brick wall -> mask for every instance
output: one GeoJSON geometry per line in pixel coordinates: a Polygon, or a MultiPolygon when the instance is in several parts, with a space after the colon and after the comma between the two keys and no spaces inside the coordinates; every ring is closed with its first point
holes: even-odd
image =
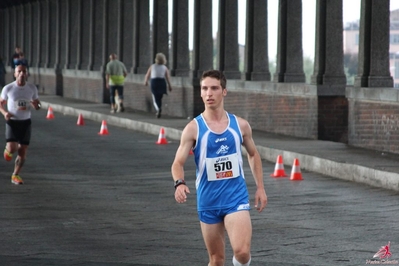
{"type": "Polygon", "coordinates": [[[315,139],[317,138],[317,97],[303,97],[291,95],[279,95],[257,92],[242,91],[242,92],[233,91],[229,92],[225,100],[225,106],[226,110],[237,115],[247,119],[253,129],[286,135],[315,139]]]}
{"type": "Polygon", "coordinates": [[[354,146],[358,146],[367,148],[377,150],[395,153],[399,153],[399,104],[387,104],[364,101],[351,101],[349,102],[351,113],[349,129],[349,143],[354,146]]]}
{"type": "Polygon", "coordinates": [[[399,153],[399,106],[398,101],[399,97],[399,93],[397,89],[389,88],[367,88],[353,89],[347,90],[347,95],[349,102],[349,144],[355,146],[366,148],[374,150],[395,153],[399,153]]]}
{"type": "Polygon", "coordinates": [[[68,77],[63,77],[63,97],[70,98],[86,100],[98,103],[104,103],[104,90],[103,81],[100,79],[87,79],[68,77]]]}
{"type": "Polygon", "coordinates": [[[57,78],[61,75],[57,75],[54,69],[46,69],[30,68],[28,82],[30,82],[36,85],[40,93],[44,93],[48,94],[57,95],[57,78]]]}

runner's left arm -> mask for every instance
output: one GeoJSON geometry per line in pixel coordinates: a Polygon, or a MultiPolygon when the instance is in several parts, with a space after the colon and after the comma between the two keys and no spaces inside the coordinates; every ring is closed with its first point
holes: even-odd
{"type": "Polygon", "coordinates": [[[37,110],[39,110],[41,107],[41,103],[39,99],[38,98],[36,99],[31,101],[31,105],[37,110]]]}

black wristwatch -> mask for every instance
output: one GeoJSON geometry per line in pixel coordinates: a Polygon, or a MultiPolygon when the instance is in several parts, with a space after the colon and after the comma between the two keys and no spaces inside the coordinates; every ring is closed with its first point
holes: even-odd
{"type": "Polygon", "coordinates": [[[174,185],[175,189],[180,185],[184,184],[185,186],[186,184],[184,179],[179,179],[177,180],[176,180],[174,185]]]}

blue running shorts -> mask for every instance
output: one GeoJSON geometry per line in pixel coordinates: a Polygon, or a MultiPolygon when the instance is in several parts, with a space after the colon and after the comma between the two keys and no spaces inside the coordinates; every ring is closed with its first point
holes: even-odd
{"type": "Polygon", "coordinates": [[[204,211],[198,211],[198,216],[200,221],[205,223],[208,224],[214,224],[219,223],[223,221],[225,216],[232,213],[239,211],[245,210],[249,211],[250,209],[250,205],[247,201],[247,203],[240,203],[237,205],[233,207],[225,209],[208,210],[204,211]]]}

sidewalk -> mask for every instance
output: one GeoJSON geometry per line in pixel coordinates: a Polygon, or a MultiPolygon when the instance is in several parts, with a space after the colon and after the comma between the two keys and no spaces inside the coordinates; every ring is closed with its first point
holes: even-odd
{"type": "MultiPolygon", "coordinates": [[[[313,140],[278,135],[257,131],[253,131],[254,139],[262,159],[275,163],[278,155],[283,155],[286,174],[290,174],[292,165],[295,158],[299,160],[301,169],[310,171],[345,180],[357,182],[392,190],[399,191],[399,154],[390,154],[364,149],[352,147],[341,143],[313,140]]],[[[43,110],[51,106],[54,112],[78,117],[80,113],[86,119],[100,122],[105,119],[108,125],[118,126],[151,134],[158,135],[162,126],[165,130],[165,134],[168,141],[179,141],[182,130],[189,120],[164,116],[158,120],[153,113],[147,113],[126,108],[125,113],[109,114],[110,108],[108,104],[101,104],[64,98],[51,95],[40,95],[43,110]]]]}

